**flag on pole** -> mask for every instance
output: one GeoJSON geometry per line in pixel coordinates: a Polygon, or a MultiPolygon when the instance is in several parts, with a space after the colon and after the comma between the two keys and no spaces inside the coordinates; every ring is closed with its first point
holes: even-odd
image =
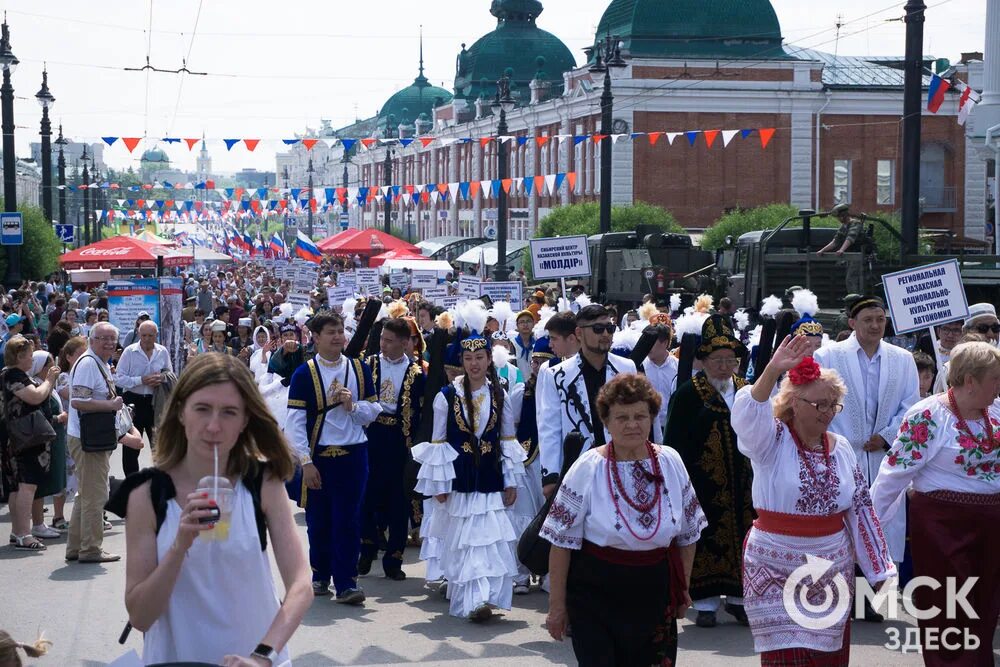
{"type": "Polygon", "coordinates": [[[968,85],[964,84],[959,102],[958,124],[964,126],[976,105],[981,99],[980,95],[968,85]]]}
{"type": "Polygon", "coordinates": [[[951,88],[951,84],[935,74],[932,76],[929,88],[927,107],[931,113],[937,113],[944,101],[946,92],[951,88]]]}
{"type": "Polygon", "coordinates": [[[276,257],[283,257],[287,254],[285,243],[275,231],[270,241],[270,247],[276,257]]]}
{"type": "Polygon", "coordinates": [[[297,234],[295,251],[298,257],[317,264],[321,263],[322,257],[322,253],[304,233],[300,231],[297,234]]]}

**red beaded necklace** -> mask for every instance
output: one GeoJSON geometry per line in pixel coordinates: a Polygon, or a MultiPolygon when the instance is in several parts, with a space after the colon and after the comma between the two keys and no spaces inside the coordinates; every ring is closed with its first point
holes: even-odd
{"type": "MultiPolygon", "coordinates": [[[[957,428],[974,440],[977,440],[965,420],[961,415],[955,397],[953,388],[949,388],[947,395],[949,404],[949,408],[957,420],[957,428]]],[[[982,417],[984,422],[985,434],[990,452],[994,449],[994,434],[988,410],[984,408],[982,411],[982,417]]]]}
{"type": "Polygon", "coordinates": [[[800,458],[803,462],[805,468],[812,479],[815,485],[825,488],[831,486],[833,472],[830,457],[830,453],[828,439],[826,431],[822,434],[821,439],[822,448],[826,472],[821,485],[821,481],[809,456],[806,456],[807,450],[794,428],[788,423],[789,431],[796,445],[800,458]]]}
{"type": "Polygon", "coordinates": [[[625,486],[622,481],[617,466],[618,460],[613,442],[608,444],[607,449],[608,468],[607,477],[608,488],[615,508],[616,513],[632,536],[641,541],[647,541],[651,539],[657,534],[662,518],[662,486],[665,484],[658,458],[651,443],[647,440],[646,445],[647,454],[651,462],[654,491],[653,496],[648,503],[640,503],[629,496],[625,486]],[[618,500],[620,495],[631,507],[641,514],[649,513],[655,505],[657,512],[656,524],[650,534],[646,537],[639,536],[629,523],[625,513],[621,510],[618,500]]]}

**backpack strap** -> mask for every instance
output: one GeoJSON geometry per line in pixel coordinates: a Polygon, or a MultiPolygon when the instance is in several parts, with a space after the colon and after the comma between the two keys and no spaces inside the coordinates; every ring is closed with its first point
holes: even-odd
{"type": "Polygon", "coordinates": [[[172,480],[168,474],[156,468],[151,467],[142,470],[127,477],[117,485],[104,508],[122,518],[126,518],[128,500],[133,490],[150,481],[150,497],[156,520],[156,533],[158,533],[166,517],[168,501],[176,496],[176,490],[172,480]]]}
{"type": "Polygon", "coordinates": [[[262,492],[262,487],[265,471],[264,465],[258,465],[250,472],[250,474],[242,480],[245,487],[251,495],[258,534],[262,552],[267,550],[267,524],[266,517],[263,511],[261,498],[262,492]]]}

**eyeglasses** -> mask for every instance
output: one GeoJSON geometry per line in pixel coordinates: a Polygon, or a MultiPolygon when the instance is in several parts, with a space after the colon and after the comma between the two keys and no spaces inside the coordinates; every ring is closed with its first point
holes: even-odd
{"type": "Polygon", "coordinates": [[[833,403],[829,401],[812,402],[800,397],[796,397],[801,401],[810,405],[819,412],[824,413],[829,413],[838,414],[844,409],[844,405],[839,403],[833,403]]]}
{"type": "Polygon", "coordinates": [[[117,337],[113,336],[97,336],[92,339],[96,341],[107,342],[113,342],[117,341],[117,337]]]}
{"type": "Polygon", "coordinates": [[[991,332],[995,334],[1000,334],[1000,324],[987,325],[984,324],[973,327],[973,330],[980,334],[986,334],[991,332]]]}
{"type": "Polygon", "coordinates": [[[942,335],[959,336],[962,334],[962,327],[943,327],[938,329],[938,333],[942,335]]]}
{"type": "Polygon", "coordinates": [[[740,360],[736,358],[731,359],[727,358],[720,359],[712,359],[706,360],[705,364],[711,365],[717,368],[737,368],[740,364],[740,360]]]}
{"type": "Polygon", "coordinates": [[[616,329],[614,324],[610,323],[606,324],[581,325],[581,328],[587,329],[588,328],[598,335],[607,334],[613,334],[616,329]]]}

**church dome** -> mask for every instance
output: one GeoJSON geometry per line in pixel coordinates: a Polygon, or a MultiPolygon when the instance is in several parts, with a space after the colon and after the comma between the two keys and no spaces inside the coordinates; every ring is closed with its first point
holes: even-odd
{"type": "Polygon", "coordinates": [[[490,12],[497,18],[497,28],[481,38],[468,49],[464,46],[458,58],[455,86],[455,95],[462,98],[493,97],[496,92],[496,82],[509,67],[513,72],[512,89],[527,90],[530,83],[539,74],[544,74],[544,80],[553,84],[553,94],[561,93],[563,82],[562,73],[574,69],[576,65],[575,58],[563,42],[550,33],[537,27],[536,20],[543,10],[540,0],[493,0],[490,12]]]}
{"type": "Polygon", "coordinates": [[[170,161],[166,153],[162,150],[158,148],[153,148],[145,151],[139,160],[143,163],[150,163],[167,165],[170,161]]]}
{"type": "Polygon", "coordinates": [[[603,15],[597,30],[597,41],[603,40],[606,35],[620,35],[627,55],[637,58],[753,58],[768,59],[789,57],[783,52],[780,24],[770,0],[613,0],[603,15]]]}
{"type": "MultiPolygon", "coordinates": [[[[412,124],[415,119],[423,113],[431,117],[434,107],[452,101],[452,95],[448,90],[431,85],[428,80],[423,74],[422,66],[420,73],[411,85],[399,91],[390,97],[381,108],[378,115],[378,129],[385,129],[390,116],[394,118],[395,124],[406,123],[412,124]]],[[[397,129],[393,125],[392,130],[397,129]]]]}

